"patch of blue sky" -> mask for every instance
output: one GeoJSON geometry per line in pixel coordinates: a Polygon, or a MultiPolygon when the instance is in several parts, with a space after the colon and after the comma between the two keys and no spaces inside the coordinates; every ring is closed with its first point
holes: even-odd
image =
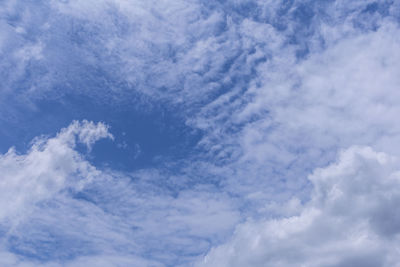
{"type": "MultiPolygon", "coordinates": [[[[174,160],[188,156],[189,150],[194,149],[200,132],[186,126],[181,110],[177,107],[157,103],[147,97],[134,92],[134,85],[127,85],[118,74],[120,68],[116,65],[121,63],[115,55],[107,56],[101,43],[109,34],[118,36],[125,27],[118,14],[109,14],[113,21],[111,32],[98,25],[82,20],[71,19],[64,16],[57,16],[51,29],[44,37],[37,31],[41,23],[28,25],[28,31],[24,35],[24,41],[46,41],[45,59],[41,61],[29,60],[21,75],[17,78],[4,76],[11,72],[3,72],[4,85],[12,88],[12,92],[6,96],[7,103],[1,110],[11,109],[14,117],[2,118],[2,136],[0,146],[3,152],[8,149],[9,144],[14,144],[22,152],[28,147],[31,138],[43,134],[53,135],[59,129],[74,120],[86,119],[105,122],[111,126],[113,134],[117,137],[114,144],[103,140],[92,152],[94,162],[99,164],[108,160],[110,167],[120,167],[126,170],[131,170],[151,165],[157,157],[165,157],[174,160]],[[30,100],[26,93],[33,88],[44,92],[30,100]],[[124,100],[117,99],[122,90],[124,100]],[[113,96],[113,88],[117,88],[117,93],[113,96]],[[32,26],[36,31],[29,30],[32,26]]],[[[15,27],[20,20],[18,11],[14,16],[10,16],[5,19],[15,27]]],[[[42,8],[36,6],[31,9],[45,15],[46,5],[42,8]]],[[[152,50],[154,58],[164,51],[155,51],[156,47],[152,50]]],[[[173,52],[167,52],[164,57],[173,57],[173,52]]],[[[153,73],[146,73],[151,81],[153,73]]],[[[148,64],[153,64],[151,58],[148,64]]]]}
{"type": "MultiPolygon", "coordinates": [[[[131,105],[108,103],[92,99],[84,95],[74,95],[70,94],[54,100],[48,99],[36,101],[34,111],[27,108],[21,107],[19,111],[23,115],[15,121],[2,121],[2,127],[1,136],[1,148],[3,153],[8,150],[10,144],[15,144],[18,151],[24,153],[29,146],[31,140],[35,137],[43,134],[52,136],[60,129],[74,120],[86,120],[101,121],[111,126],[110,130],[116,139],[99,141],[90,152],[89,160],[97,166],[108,165],[102,167],[113,168],[128,171],[159,165],[161,160],[174,161],[187,158],[197,149],[196,145],[201,136],[201,132],[186,125],[184,120],[180,115],[179,110],[155,104],[152,108],[140,109],[141,103],[131,102],[131,105]]],[[[91,87],[90,83],[86,82],[84,86],[91,87]]],[[[87,149],[83,148],[78,150],[83,152],[87,149]]],[[[92,87],[94,90],[98,85],[92,87]]]]}

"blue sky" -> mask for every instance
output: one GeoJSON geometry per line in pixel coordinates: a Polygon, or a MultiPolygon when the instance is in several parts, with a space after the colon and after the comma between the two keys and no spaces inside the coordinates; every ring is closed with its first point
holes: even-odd
{"type": "Polygon", "coordinates": [[[195,266],[199,267],[272,266],[340,267],[351,266],[399,266],[400,218],[397,210],[400,200],[400,127],[397,120],[400,109],[400,4],[396,1],[283,1],[234,0],[218,1],[186,0],[48,0],[44,1],[6,0],[0,3],[0,266],[195,266]]]}

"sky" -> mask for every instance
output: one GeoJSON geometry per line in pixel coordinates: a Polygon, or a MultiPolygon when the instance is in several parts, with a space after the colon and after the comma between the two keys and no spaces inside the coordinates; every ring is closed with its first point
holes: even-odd
{"type": "Polygon", "coordinates": [[[400,258],[400,74],[400,2],[395,0],[372,1],[368,0],[215,0],[1,0],[0,5],[0,266],[56,266],[219,267],[355,267],[400,267],[400,258]]]}

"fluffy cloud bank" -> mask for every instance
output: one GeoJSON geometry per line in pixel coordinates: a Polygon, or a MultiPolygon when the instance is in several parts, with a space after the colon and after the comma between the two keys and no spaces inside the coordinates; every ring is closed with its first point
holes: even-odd
{"type": "Polygon", "coordinates": [[[400,201],[400,163],[398,159],[383,153],[378,153],[367,147],[353,147],[341,153],[338,161],[325,168],[316,170],[309,178],[314,187],[311,200],[302,209],[301,213],[295,216],[258,222],[254,221],[245,223],[238,227],[231,241],[224,245],[212,250],[198,266],[217,266],[221,267],[250,266],[274,266],[281,267],[294,266],[315,267],[328,266],[332,267],[359,266],[380,267],[387,266],[400,266],[399,248],[400,218],[398,208],[400,201]]]}

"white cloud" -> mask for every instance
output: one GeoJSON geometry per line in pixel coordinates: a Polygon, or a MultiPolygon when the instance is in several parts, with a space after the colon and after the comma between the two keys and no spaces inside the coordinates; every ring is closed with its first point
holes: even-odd
{"type": "MultiPolygon", "coordinates": [[[[247,217],[270,217],[274,214],[292,215],[297,213],[301,200],[307,199],[310,187],[305,175],[313,168],[325,165],[334,158],[338,150],[355,144],[364,145],[398,156],[399,130],[397,125],[399,70],[399,29],[395,18],[398,4],[391,5],[388,18],[378,12],[368,15],[363,11],[372,1],[337,1],[305,3],[298,1],[226,1],[216,4],[198,1],[108,1],[52,1],[37,5],[22,1],[7,1],[1,4],[0,45],[2,55],[13,54],[17,57],[0,62],[4,90],[0,93],[1,109],[14,116],[8,96],[15,94],[15,100],[31,102],[51,95],[61,99],[63,94],[77,93],[116,104],[138,93],[148,95],[155,103],[161,99],[169,105],[178,106],[190,126],[202,130],[203,136],[199,146],[205,150],[198,161],[190,159],[177,164],[187,164],[184,175],[164,173],[162,169],[155,172],[148,170],[130,175],[96,170],[74,148],[76,141],[85,144],[89,149],[98,138],[112,138],[105,125],[75,122],[55,138],[38,138],[27,154],[19,155],[13,150],[1,156],[0,165],[4,170],[1,202],[6,203],[16,194],[19,198],[0,212],[0,218],[27,216],[35,221],[31,226],[21,223],[8,235],[21,242],[8,246],[45,255],[45,261],[51,261],[39,241],[84,242],[88,257],[67,249],[69,257],[98,261],[134,260],[144,255],[160,262],[175,262],[178,258],[185,264],[213,245],[224,240],[236,223],[247,217]],[[33,233],[32,246],[23,247],[23,232],[33,233]],[[60,231],[53,237],[46,236],[40,227],[60,231]],[[281,202],[293,198],[281,212],[281,202]],[[309,51],[302,57],[296,53],[309,51]],[[53,218],[63,218],[63,224],[53,218]],[[100,222],[93,228],[92,221],[100,222]]],[[[284,222],[295,230],[312,235],[307,225],[321,216],[310,211],[284,222]]],[[[296,256],[305,259],[305,251],[296,256]]],[[[255,228],[264,223],[255,222],[255,228]]]]}
{"type": "Polygon", "coordinates": [[[224,181],[226,190],[240,194],[253,203],[252,208],[265,214],[265,202],[290,199],[294,194],[303,199],[307,198],[309,187],[305,177],[313,168],[325,165],[334,159],[338,150],[354,145],[368,145],[377,150],[399,156],[399,129],[396,120],[399,109],[398,85],[400,81],[399,26],[388,19],[381,22],[381,26],[375,31],[360,31],[353,28],[351,36],[341,29],[350,27],[346,21],[343,25],[335,25],[341,37],[328,42],[325,49],[312,52],[305,59],[297,60],[292,47],[283,47],[274,50],[272,58],[257,66],[257,75],[250,81],[248,90],[238,97],[243,104],[237,105],[234,101],[205,106],[195,119],[192,119],[193,124],[205,129],[207,133],[202,141],[214,159],[232,161],[225,165],[229,178],[224,181]]]}
{"type": "Polygon", "coordinates": [[[35,204],[50,198],[64,189],[71,188],[79,189],[87,182],[97,175],[98,171],[86,161],[74,149],[76,144],[75,140],[77,136],[79,141],[85,144],[89,147],[95,141],[99,139],[112,136],[107,132],[107,127],[101,123],[96,124],[87,121],[79,122],[75,121],[68,127],[62,130],[56,137],[48,139],[42,137],[35,139],[32,146],[26,154],[19,155],[12,147],[7,153],[0,156],[0,201],[1,205],[0,220],[12,220],[16,217],[24,216],[29,213],[35,204]]]}
{"type": "Polygon", "coordinates": [[[311,200],[303,207],[300,215],[291,217],[257,221],[251,221],[238,226],[232,239],[226,244],[213,249],[198,266],[217,266],[221,267],[248,266],[302,266],[306,267],[319,266],[375,266],[399,266],[399,248],[400,218],[397,208],[400,203],[400,175],[399,160],[386,154],[374,152],[370,147],[352,147],[342,153],[338,161],[325,168],[318,169],[309,177],[314,187],[311,200]]]}
{"type": "MultiPolygon", "coordinates": [[[[145,170],[132,174],[98,170],[87,161],[76,149],[78,142],[90,147],[100,138],[112,138],[107,126],[102,123],[73,121],[68,127],[63,129],[54,137],[38,137],[32,141],[32,147],[24,154],[19,154],[12,148],[6,154],[0,155],[0,230],[3,237],[0,247],[0,251],[3,255],[0,263],[18,266],[59,265],[83,266],[85,264],[102,264],[106,266],[122,266],[129,264],[147,266],[158,266],[187,264],[212,245],[226,238],[241,218],[231,197],[212,186],[196,186],[173,192],[164,187],[162,179],[169,179],[168,174],[155,173],[145,170]]],[[[175,179],[186,179],[184,176],[175,179]]]]}
{"type": "Polygon", "coordinates": [[[89,150],[92,146],[98,140],[103,138],[107,138],[114,139],[113,135],[108,132],[108,126],[102,123],[94,123],[85,120],[81,122],[75,121],[70,124],[68,128],[62,130],[56,137],[64,142],[70,143],[74,148],[75,144],[75,138],[77,138],[79,142],[86,145],[89,150]]]}

